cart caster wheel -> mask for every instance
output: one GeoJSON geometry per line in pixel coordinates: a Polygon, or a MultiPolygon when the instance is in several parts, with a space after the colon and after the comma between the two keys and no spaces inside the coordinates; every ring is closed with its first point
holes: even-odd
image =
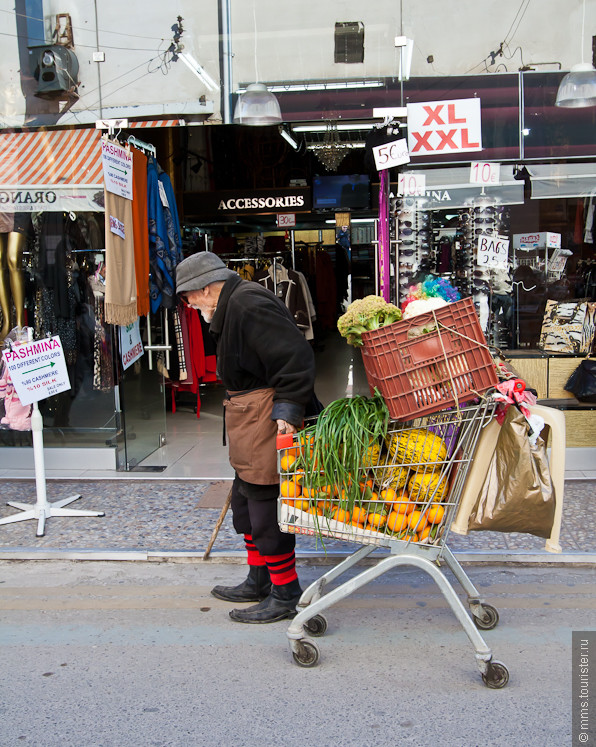
{"type": "Polygon", "coordinates": [[[319,660],[320,654],[318,647],[314,642],[306,640],[302,640],[298,642],[298,650],[293,652],[293,656],[294,660],[299,666],[307,668],[316,666],[319,660]]]}
{"type": "Polygon", "coordinates": [[[325,617],[319,614],[317,614],[311,618],[311,619],[304,623],[304,629],[311,635],[317,637],[323,636],[327,629],[327,621],[325,617]]]}
{"type": "Polygon", "coordinates": [[[496,627],[499,620],[499,616],[497,610],[491,605],[486,604],[482,606],[484,617],[482,618],[473,615],[473,619],[476,627],[482,630],[491,630],[496,627]]]}
{"type": "Polygon", "coordinates": [[[490,689],[499,689],[505,687],[509,680],[509,671],[503,663],[496,661],[490,661],[488,664],[487,672],[482,674],[483,683],[490,689]]]}

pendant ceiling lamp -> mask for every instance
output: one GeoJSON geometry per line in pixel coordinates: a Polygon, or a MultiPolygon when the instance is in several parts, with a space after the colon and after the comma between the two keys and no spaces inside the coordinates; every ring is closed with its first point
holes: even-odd
{"type": "Polygon", "coordinates": [[[578,108],[596,106],[596,71],[590,63],[585,63],[583,55],[585,20],[585,0],[583,0],[582,25],[580,44],[582,51],[582,62],[572,67],[570,71],[562,80],[559,86],[555,102],[556,106],[568,108],[578,108]]]}
{"type": "Polygon", "coordinates": [[[268,90],[265,84],[259,82],[259,77],[257,63],[257,29],[255,4],[253,0],[254,47],[255,69],[255,83],[248,85],[245,91],[240,94],[235,107],[233,120],[235,124],[255,126],[279,125],[283,121],[278,100],[274,94],[268,90]]]}
{"type": "Polygon", "coordinates": [[[234,112],[234,123],[239,124],[255,126],[261,126],[279,124],[282,122],[282,117],[280,107],[277,99],[274,94],[269,91],[264,83],[251,83],[247,88],[239,97],[234,112]]]}

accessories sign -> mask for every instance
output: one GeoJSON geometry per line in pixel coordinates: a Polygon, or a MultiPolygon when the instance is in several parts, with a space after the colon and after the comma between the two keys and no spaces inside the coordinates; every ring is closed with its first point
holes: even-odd
{"type": "Polygon", "coordinates": [[[407,105],[408,127],[408,148],[411,156],[450,153],[482,150],[481,127],[481,101],[477,98],[417,103],[407,105]]]}

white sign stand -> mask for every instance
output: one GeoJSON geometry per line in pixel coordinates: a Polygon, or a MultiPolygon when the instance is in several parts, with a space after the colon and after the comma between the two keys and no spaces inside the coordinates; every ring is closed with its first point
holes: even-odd
{"type": "MultiPolygon", "coordinates": [[[[16,514],[0,519],[0,525],[33,519],[38,521],[36,536],[40,537],[45,535],[45,521],[52,516],[81,516],[92,517],[105,516],[104,512],[63,508],[82,496],[76,495],[50,503],[47,499],[46,489],[44,455],[43,444],[43,419],[39,409],[37,401],[32,403],[31,425],[33,444],[37,499],[35,506],[14,501],[10,501],[6,504],[24,512],[20,514],[16,514]]],[[[32,330],[29,329],[29,343],[32,339],[32,330]]]]}

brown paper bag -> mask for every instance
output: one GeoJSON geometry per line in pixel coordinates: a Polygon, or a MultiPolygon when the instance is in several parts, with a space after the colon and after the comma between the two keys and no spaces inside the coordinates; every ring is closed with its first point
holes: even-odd
{"type": "Polygon", "coordinates": [[[539,436],[535,448],[531,446],[528,436],[529,426],[521,412],[515,406],[509,406],[499,434],[496,447],[481,491],[475,506],[469,517],[468,530],[476,530],[529,533],[544,538],[550,537],[554,520],[555,508],[555,493],[550,474],[544,441],[539,436]]]}

